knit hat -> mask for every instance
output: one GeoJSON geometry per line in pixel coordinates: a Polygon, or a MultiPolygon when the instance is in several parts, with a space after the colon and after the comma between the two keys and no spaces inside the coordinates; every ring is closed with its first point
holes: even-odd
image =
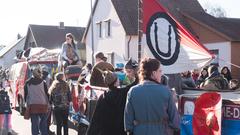
{"type": "Polygon", "coordinates": [[[122,63],[116,63],[115,71],[117,72],[118,71],[122,71],[124,67],[124,64],[122,63]]]}
{"type": "Polygon", "coordinates": [[[104,74],[104,80],[105,82],[108,86],[114,83],[115,83],[118,78],[117,79],[117,74],[113,72],[109,71],[105,71],[104,74]]]}
{"type": "Polygon", "coordinates": [[[134,68],[138,67],[138,65],[137,61],[132,59],[133,58],[130,58],[125,65],[125,69],[136,69],[134,68]]]}

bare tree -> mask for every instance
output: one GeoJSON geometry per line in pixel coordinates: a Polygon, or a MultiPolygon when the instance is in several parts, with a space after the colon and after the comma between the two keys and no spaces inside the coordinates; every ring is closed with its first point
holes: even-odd
{"type": "Polygon", "coordinates": [[[210,14],[216,17],[226,17],[227,15],[226,16],[226,11],[221,7],[212,7],[210,10],[209,14],[210,14]]]}
{"type": "Polygon", "coordinates": [[[227,17],[227,13],[226,12],[223,8],[219,6],[213,5],[209,4],[211,5],[206,5],[206,10],[205,11],[211,15],[215,17],[227,17]]]}

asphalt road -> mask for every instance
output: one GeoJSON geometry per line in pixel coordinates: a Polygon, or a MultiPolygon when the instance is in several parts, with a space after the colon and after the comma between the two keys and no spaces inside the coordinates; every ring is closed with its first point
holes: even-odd
{"type": "MultiPolygon", "coordinates": [[[[14,110],[11,111],[13,111],[12,116],[12,125],[13,135],[31,135],[31,124],[30,120],[26,120],[22,118],[24,117],[20,115],[18,111],[14,110]]],[[[72,126],[70,122],[69,127],[69,135],[77,135],[77,131],[76,130],[71,128],[72,126]]],[[[52,132],[53,131],[56,131],[56,125],[52,124],[50,128],[52,132]]]]}

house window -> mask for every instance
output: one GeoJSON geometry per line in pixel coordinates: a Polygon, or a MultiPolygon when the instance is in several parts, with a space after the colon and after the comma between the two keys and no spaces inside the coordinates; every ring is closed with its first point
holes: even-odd
{"type": "Polygon", "coordinates": [[[98,22],[96,23],[97,25],[98,33],[98,37],[101,38],[102,36],[102,22],[98,22]]]}
{"type": "Polygon", "coordinates": [[[114,53],[112,52],[108,52],[110,53],[106,53],[107,57],[107,62],[112,63],[110,64],[114,65],[114,53]]]}
{"type": "Polygon", "coordinates": [[[105,23],[105,33],[106,37],[110,37],[111,35],[111,20],[109,19],[110,20],[106,20],[105,23]]]}
{"type": "Polygon", "coordinates": [[[211,65],[214,65],[219,66],[219,50],[217,49],[213,49],[215,50],[209,50],[213,55],[214,53],[215,58],[212,60],[211,65]]]}

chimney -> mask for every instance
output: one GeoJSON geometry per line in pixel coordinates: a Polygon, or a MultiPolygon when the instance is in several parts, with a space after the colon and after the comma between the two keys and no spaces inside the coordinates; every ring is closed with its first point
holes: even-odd
{"type": "Polygon", "coordinates": [[[18,32],[17,37],[17,39],[23,38],[22,37],[18,32]]]}
{"type": "Polygon", "coordinates": [[[64,29],[64,22],[59,22],[59,29],[64,29]]]}

